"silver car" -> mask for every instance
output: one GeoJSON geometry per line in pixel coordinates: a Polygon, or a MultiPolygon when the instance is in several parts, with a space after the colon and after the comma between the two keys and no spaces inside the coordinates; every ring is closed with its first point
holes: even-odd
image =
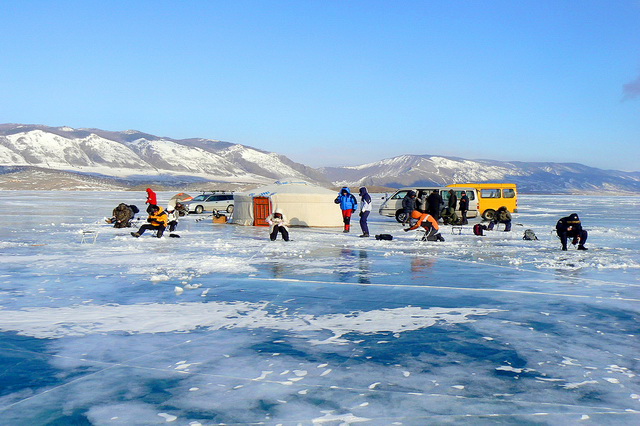
{"type": "Polygon", "coordinates": [[[185,203],[190,213],[200,214],[204,212],[223,211],[230,213],[232,213],[234,208],[233,199],[233,193],[204,193],[195,197],[191,200],[185,203]]]}

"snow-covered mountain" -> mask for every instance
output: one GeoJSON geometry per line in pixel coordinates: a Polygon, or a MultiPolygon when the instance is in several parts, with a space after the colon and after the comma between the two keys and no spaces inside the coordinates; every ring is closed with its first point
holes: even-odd
{"type": "Polygon", "coordinates": [[[333,167],[320,169],[327,175],[332,177],[333,183],[337,186],[377,186],[400,187],[414,185],[446,185],[452,183],[481,182],[510,182],[518,184],[520,191],[532,193],[563,193],[599,191],[611,193],[621,193],[638,194],[640,190],[640,172],[627,172],[599,169],[574,163],[505,162],[486,160],[471,160],[459,158],[428,155],[404,155],[358,166],[346,167],[333,167]]]}
{"type": "Polygon", "coordinates": [[[194,139],[178,140],[156,136],[136,131],[112,132],[95,129],[75,129],[67,127],[52,127],[33,125],[0,124],[0,165],[33,167],[79,173],[95,176],[116,177],[134,182],[152,179],[184,182],[202,180],[226,182],[259,183],[288,178],[326,182],[321,174],[310,168],[292,161],[281,155],[267,152],[243,145],[205,139],[194,139]]]}
{"type": "Polygon", "coordinates": [[[279,179],[298,179],[322,184],[326,186],[353,186],[402,187],[416,184],[443,185],[452,183],[504,181],[517,183],[522,192],[539,193],[605,192],[609,193],[640,194],[640,172],[628,172],[604,170],[573,163],[506,162],[427,155],[404,155],[358,166],[315,169],[292,161],[281,154],[269,152],[243,145],[208,139],[175,139],[157,136],[133,130],[121,132],[36,125],[0,124],[0,174],[22,173],[17,179],[23,182],[34,176],[44,183],[49,175],[54,179],[61,174],[46,174],[46,170],[73,173],[80,179],[87,176],[86,187],[97,179],[105,185],[128,186],[151,182],[173,186],[210,182],[251,185],[264,183],[279,179]]]}

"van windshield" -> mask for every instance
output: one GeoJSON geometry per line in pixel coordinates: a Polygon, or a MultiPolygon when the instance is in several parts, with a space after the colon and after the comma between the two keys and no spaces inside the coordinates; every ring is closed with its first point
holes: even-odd
{"type": "Polygon", "coordinates": [[[409,190],[405,190],[403,191],[399,191],[390,198],[393,199],[401,199],[405,197],[407,195],[408,191],[409,190]]]}

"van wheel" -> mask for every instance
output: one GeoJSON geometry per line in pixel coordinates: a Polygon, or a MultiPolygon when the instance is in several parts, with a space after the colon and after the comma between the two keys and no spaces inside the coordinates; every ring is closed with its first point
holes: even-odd
{"type": "Polygon", "coordinates": [[[233,213],[234,209],[234,205],[229,205],[226,209],[227,212],[229,213],[233,213]]]}
{"type": "Polygon", "coordinates": [[[195,207],[195,213],[200,214],[202,214],[204,209],[203,206],[199,205],[195,207]]]}
{"type": "Polygon", "coordinates": [[[406,220],[406,215],[404,211],[405,210],[398,210],[395,215],[397,222],[402,223],[406,220]]]}
{"type": "Polygon", "coordinates": [[[486,209],[482,214],[483,219],[488,220],[492,220],[495,216],[495,210],[490,209],[486,209]]]}

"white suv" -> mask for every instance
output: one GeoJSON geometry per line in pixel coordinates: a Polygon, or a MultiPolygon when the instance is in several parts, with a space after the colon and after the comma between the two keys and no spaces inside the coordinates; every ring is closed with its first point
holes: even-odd
{"type": "Polygon", "coordinates": [[[187,207],[190,213],[200,214],[204,212],[223,211],[230,213],[232,213],[234,208],[233,199],[233,193],[204,193],[195,197],[191,200],[184,203],[187,207]]]}

